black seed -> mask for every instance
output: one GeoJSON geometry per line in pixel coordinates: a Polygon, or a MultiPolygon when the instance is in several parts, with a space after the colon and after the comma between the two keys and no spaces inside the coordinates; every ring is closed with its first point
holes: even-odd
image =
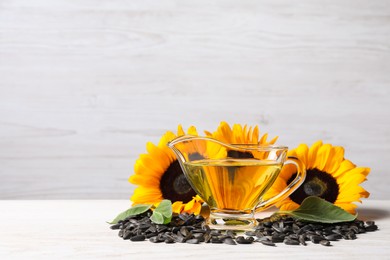
{"type": "Polygon", "coordinates": [[[367,232],[366,231],[366,229],[364,228],[359,227],[358,232],[359,234],[367,232]]]}
{"type": "Polygon", "coordinates": [[[318,243],[325,238],[321,237],[323,236],[313,235],[309,237],[312,242],[316,244],[318,244],[318,243]]]}
{"type": "Polygon", "coordinates": [[[118,236],[122,238],[123,236],[123,232],[124,234],[123,230],[121,230],[118,232],[118,236]]]}
{"type": "Polygon", "coordinates": [[[296,223],[293,223],[292,228],[295,233],[297,233],[300,228],[296,223]]]}
{"type": "Polygon", "coordinates": [[[186,241],[186,243],[193,244],[199,244],[200,243],[199,239],[193,238],[195,239],[190,239],[186,241]]]}
{"type": "Polygon", "coordinates": [[[212,237],[211,239],[211,243],[216,243],[220,244],[224,242],[220,239],[216,237],[212,237]]]}
{"type": "Polygon", "coordinates": [[[157,232],[157,230],[155,226],[150,226],[146,231],[146,232],[150,232],[153,233],[157,232]]]}
{"type": "Polygon", "coordinates": [[[308,225],[304,226],[303,226],[295,233],[299,235],[305,233],[307,231],[308,231],[312,229],[312,227],[308,225]]]}
{"type": "Polygon", "coordinates": [[[162,232],[163,232],[168,229],[168,227],[163,225],[158,225],[157,228],[157,232],[161,233],[162,232]]]}
{"type": "Polygon", "coordinates": [[[300,242],[296,240],[291,240],[293,239],[286,238],[283,242],[285,243],[283,244],[290,245],[300,245],[300,242]]]}
{"type": "Polygon", "coordinates": [[[158,235],[157,231],[156,233],[151,233],[144,235],[147,237],[145,238],[150,238],[158,235]]]}
{"type": "Polygon", "coordinates": [[[161,240],[156,236],[149,238],[149,241],[153,243],[159,243],[164,241],[165,240],[161,240]]]}
{"type": "Polygon", "coordinates": [[[194,234],[199,233],[204,234],[208,231],[201,229],[196,229],[192,230],[193,235],[194,234]]]}
{"type": "Polygon", "coordinates": [[[182,243],[186,242],[186,239],[181,235],[174,235],[173,237],[175,242],[182,243]]]}
{"type": "Polygon", "coordinates": [[[304,233],[302,236],[301,234],[298,238],[299,243],[303,245],[304,246],[306,246],[307,245],[305,241],[306,241],[306,237],[304,233]]]}
{"type": "Polygon", "coordinates": [[[262,245],[271,246],[276,246],[275,243],[272,242],[268,240],[260,240],[260,243],[264,244],[262,245]]]}
{"type": "Polygon", "coordinates": [[[337,241],[337,240],[342,238],[342,236],[338,234],[332,234],[324,237],[326,238],[324,239],[331,241],[337,241]]]}
{"type": "Polygon", "coordinates": [[[139,241],[143,241],[147,238],[143,235],[136,235],[138,236],[134,236],[129,239],[134,242],[139,241]]]}
{"type": "Polygon", "coordinates": [[[336,234],[343,235],[343,232],[341,230],[337,229],[333,229],[332,232],[336,234]]]}
{"type": "Polygon", "coordinates": [[[259,231],[256,232],[256,237],[259,238],[264,237],[264,235],[259,231]]]}
{"type": "Polygon", "coordinates": [[[271,241],[274,243],[280,243],[284,241],[285,235],[283,234],[276,233],[272,235],[271,241]]]}
{"type": "Polygon", "coordinates": [[[222,241],[226,244],[232,245],[236,245],[236,243],[233,239],[228,237],[229,238],[227,238],[222,241]]]}
{"type": "Polygon", "coordinates": [[[245,235],[250,236],[256,236],[256,232],[254,231],[247,231],[246,230],[245,235]]]}
{"type": "Polygon", "coordinates": [[[209,233],[205,233],[207,234],[204,234],[204,241],[205,243],[209,243],[211,238],[211,235],[209,233]]]}
{"type": "MultiPolygon", "coordinates": [[[[202,224],[202,229],[203,229],[209,232],[211,231],[210,227],[206,224],[204,224],[203,226],[202,224]]],[[[205,223],[205,222],[204,221],[204,223],[205,223]]]]}
{"type": "Polygon", "coordinates": [[[324,246],[330,246],[330,242],[327,240],[321,240],[319,243],[324,246]]]}
{"type": "Polygon", "coordinates": [[[267,222],[263,222],[264,227],[272,227],[273,223],[268,221],[267,222]]]}
{"type": "Polygon", "coordinates": [[[374,231],[378,229],[377,225],[373,224],[368,226],[367,226],[365,230],[368,232],[370,232],[374,231]]]}
{"type": "Polygon", "coordinates": [[[280,227],[278,223],[274,223],[272,226],[273,230],[277,231],[275,232],[283,233],[283,228],[280,227]]]}
{"type": "Polygon", "coordinates": [[[204,234],[202,233],[196,233],[192,235],[193,237],[193,238],[197,239],[201,242],[205,241],[204,240],[204,234]]]}
{"type": "Polygon", "coordinates": [[[174,239],[172,237],[168,237],[165,239],[165,243],[169,244],[174,243],[175,243],[174,239]]]}
{"type": "Polygon", "coordinates": [[[270,238],[266,236],[264,236],[262,237],[257,239],[256,241],[260,241],[258,242],[265,241],[270,241],[271,242],[270,238]]]}
{"type": "Polygon", "coordinates": [[[123,234],[122,238],[125,239],[130,239],[130,238],[132,234],[132,232],[128,230],[125,230],[123,233],[123,234]]]}
{"type": "Polygon", "coordinates": [[[121,228],[122,224],[118,223],[114,225],[113,224],[110,228],[113,230],[116,230],[121,228]]]}
{"type": "Polygon", "coordinates": [[[229,229],[226,233],[227,237],[228,235],[229,237],[234,239],[236,235],[236,233],[234,231],[230,230],[229,229]]]}
{"type": "Polygon", "coordinates": [[[372,221],[368,220],[370,221],[366,221],[366,225],[370,226],[375,225],[375,221],[372,221]]]}
{"type": "Polygon", "coordinates": [[[242,236],[238,236],[236,239],[236,242],[239,244],[249,244],[253,243],[254,240],[253,237],[250,237],[247,239],[242,236]]]}
{"type": "Polygon", "coordinates": [[[210,233],[211,236],[217,236],[221,235],[221,232],[217,230],[212,230],[210,233]]]}

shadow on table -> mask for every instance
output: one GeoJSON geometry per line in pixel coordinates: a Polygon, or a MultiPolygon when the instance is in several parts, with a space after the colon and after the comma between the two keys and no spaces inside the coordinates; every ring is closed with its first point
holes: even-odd
{"type": "Polygon", "coordinates": [[[359,209],[358,212],[358,219],[365,220],[376,220],[383,219],[389,216],[390,216],[390,211],[383,209],[378,209],[369,208],[365,209],[359,209]]]}

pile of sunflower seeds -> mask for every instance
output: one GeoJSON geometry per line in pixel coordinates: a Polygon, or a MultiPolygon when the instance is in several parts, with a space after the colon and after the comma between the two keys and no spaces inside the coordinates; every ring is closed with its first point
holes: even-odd
{"type": "Polygon", "coordinates": [[[196,216],[192,214],[181,214],[174,216],[169,224],[165,225],[154,224],[150,219],[152,213],[150,210],[142,214],[126,218],[111,226],[112,230],[119,230],[119,236],[125,240],[136,241],[143,241],[148,240],[153,243],[187,243],[191,244],[208,243],[223,243],[231,245],[242,244],[251,244],[257,242],[267,246],[274,246],[278,243],[283,243],[287,245],[302,245],[306,246],[308,242],[325,246],[330,246],[332,241],[342,240],[340,239],[352,240],[357,239],[357,234],[374,231],[378,229],[373,220],[364,222],[360,220],[334,224],[329,224],[302,222],[289,217],[285,217],[274,220],[269,219],[259,220],[259,224],[254,231],[248,231],[239,235],[231,230],[227,231],[223,231],[211,230],[201,215],[196,216]]]}

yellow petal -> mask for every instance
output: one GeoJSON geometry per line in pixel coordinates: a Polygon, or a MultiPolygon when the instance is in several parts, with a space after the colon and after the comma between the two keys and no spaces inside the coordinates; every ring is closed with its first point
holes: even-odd
{"type": "Polygon", "coordinates": [[[145,186],[149,187],[153,187],[158,188],[160,183],[159,179],[155,178],[149,178],[139,174],[135,174],[129,177],[129,182],[133,184],[145,186]]]}
{"type": "Polygon", "coordinates": [[[324,144],[318,148],[317,155],[316,155],[314,160],[315,162],[313,168],[315,168],[321,171],[324,171],[324,169],[328,161],[331,151],[332,146],[329,144],[324,144]]]}
{"type": "MultiPolygon", "coordinates": [[[[158,161],[165,161],[170,163],[171,161],[170,152],[169,154],[165,152],[164,151],[164,150],[156,146],[153,143],[149,142],[148,141],[146,147],[149,154],[154,158],[158,158],[158,161]]],[[[167,165],[166,163],[165,165],[167,165]]]]}
{"type": "Polygon", "coordinates": [[[267,143],[268,133],[265,133],[260,139],[259,144],[266,144],[267,143]]]}
{"type": "Polygon", "coordinates": [[[309,164],[308,163],[308,155],[309,149],[307,145],[305,144],[301,144],[295,149],[296,155],[296,157],[305,165],[309,164]]]}
{"type": "Polygon", "coordinates": [[[282,201],[277,203],[276,206],[277,207],[281,209],[279,210],[294,210],[298,208],[299,206],[299,204],[295,203],[295,202],[288,198],[282,201]]]}
{"type": "Polygon", "coordinates": [[[337,171],[332,174],[333,177],[337,179],[338,178],[350,170],[356,167],[352,162],[348,160],[345,160],[341,162],[340,166],[337,170],[337,171]]]}
{"type": "Polygon", "coordinates": [[[188,131],[188,134],[192,135],[196,135],[197,137],[198,134],[196,128],[193,126],[192,126],[188,129],[187,133],[188,131]]]}
{"type": "Polygon", "coordinates": [[[178,214],[182,213],[182,212],[184,208],[183,202],[181,201],[177,201],[172,204],[172,209],[173,213],[177,213],[178,214]]]}
{"type": "Polygon", "coordinates": [[[173,132],[169,131],[167,131],[160,139],[158,146],[161,147],[166,147],[168,143],[169,142],[176,138],[176,136],[173,132]]]}
{"type": "Polygon", "coordinates": [[[269,140],[269,144],[275,144],[276,140],[277,142],[278,136],[275,136],[270,142],[269,140]]]}
{"type": "Polygon", "coordinates": [[[344,159],[344,148],[339,146],[335,146],[337,147],[332,147],[330,156],[331,158],[327,163],[324,169],[325,172],[329,173],[333,173],[337,170],[338,170],[341,165],[341,164],[344,159]]]}
{"type": "Polygon", "coordinates": [[[177,133],[178,136],[182,136],[186,134],[185,133],[181,125],[179,123],[177,133]]]}
{"type": "Polygon", "coordinates": [[[148,188],[140,186],[141,187],[136,188],[131,198],[131,202],[132,200],[134,204],[154,204],[159,202],[163,199],[161,191],[158,189],[152,188],[148,188]]]}
{"type": "Polygon", "coordinates": [[[255,126],[251,135],[252,135],[252,137],[251,142],[257,144],[258,142],[259,134],[259,130],[258,126],[255,126]]]}
{"type": "Polygon", "coordinates": [[[312,145],[309,150],[308,157],[307,169],[310,169],[315,168],[315,165],[317,153],[318,149],[322,146],[322,142],[323,141],[319,140],[312,145]]]}

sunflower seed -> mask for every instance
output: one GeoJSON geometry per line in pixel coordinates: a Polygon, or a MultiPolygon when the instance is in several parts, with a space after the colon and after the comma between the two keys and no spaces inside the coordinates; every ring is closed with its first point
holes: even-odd
{"type": "Polygon", "coordinates": [[[313,236],[310,236],[310,239],[313,243],[318,244],[321,240],[325,239],[321,236],[315,235],[311,235],[313,236]]]}
{"type": "Polygon", "coordinates": [[[279,243],[284,241],[285,237],[285,235],[284,234],[274,233],[272,236],[271,241],[274,243],[279,243]]]}
{"type": "Polygon", "coordinates": [[[130,238],[132,234],[132,232],[128,230],[125,230],[123,233],[123,234],[122,238],[125,239],[130,239],[130,238]]]}
{"type": "Polygon", "coordinates": [[[211,239],[211,243],[215,243],[213,244],[217,243],[220,244],[224,242],[220,239],[216,237],[212,237],[211,239]]]}
{"type": "Polygon", "coordinates": [[[119,224],[115,224],[110,227],[112,230],[116,230],[121,228],[122,224],[118,223],[119,224]]]}
{"type": "Polygon", "coordinates": [[[298,239],[299,243],[303,245],[304,246],[308,245],[306,243],[306,237],[304,233],[303,235],[299,235],[298,239]]]}
{"type": "Polygon", "coordinates": [[[283,244],[290,245],[299,245],[300,243],[299,241],[287,238],[283,241],[285,243],[283,244]]]}
{"type": "Polygon", "coordinates": [[[377,225],[373,224],[368,226],[367,226],[365,230],[368,232],[370,232],[374,231],[378,229],[377,225]]]}
{"type": "Polygon", "coordinates": [[[165,240],[161,240],[156,236],[149,238],[149,241],[153,243],[160,243],[164,241],[165,240]]]}
{"type": "Polygon", "coordinates": [[[332,235],[325,236],[325,239],[329,241],[337,241],[337,240],[342,238],[342,236],[338,234],[330,234],[332,235]]]}
{"type": "Polygon", "coordinates": [[[250,237],[246,239],[246,238],[242,236],[238,236],[236,239],[236,242],[239,244],[250,244],[254,241],[253,237],[250,237]]]}
{"type": "Polygon", "coordinates": [[[212,238],[210,234],[208,233],[207,232],[204,236],[204,241],[205,243],[209,243],[211,238],[212,238]]]}
{"type": "Polygon", "coordinates": [[[229,238],[227,238],[222,241],[226,244],[232,245],[236,245],[237,244],[233,239],[228,237],[229,238]]]}
{"type": "Polygon", "coordinates": [[[199,244],[200,243],[199,239],[193,238],[195,239],[190,239],[186,241],[186,243],[193,244],[199,244]]]}
{"type": "Polygon", "coordinates": [[[202,242],[209,243],[244,244],[249,244],[253,243],[256,236],[256,241],[268,246],[275,246],[275,243],[279,243],[283,242],[290,245],[306,245],[306,241],[326,246],[330,246],[330,241],[336,241],[340,239],[352,240],[357,239],[356,234],[375,231],[379,228],[374,221],[365,221],[358,220],[335,224],[328,224],[310,223],[298,221],[291,218],[281,218],[270,221],[259,220],[259,224],[254,230],[245,232],[246,237],[242,236],[236,237],[236,233],[230,230],[222,232],[217,230],[211,230],[207,224],[203,217],[196,216],[192,214],[180,214],[172,217],[171,223],[164,225],[157,225],[151,222],[150,217],[153,211],[149,211],[136,216],[130,216],[109,227],[114,230],[119,230],[118,236],[126,240],[135,241],[143,241],[147,239],[153,243],[158,243],[163,242],[167,243],[184,242],[197,244],[202,242]]]}
{"type": "Polygon", "coordinates": [[[256,236],[256,232],[254,231],[247,231],[246,230],[245,235],[250,236],[256,236]]]}
{"type": "Polygon", "coordinates": [[[260,243],[264,244],[262,245],[271,246],[276,246],[275,243],[272,242],[268,240],[260,240],[260,243]]]}
{"type": "Polygon", "coordinates": [[[324,246],[330,246],[331,245],[329,241],[327,240],[321,240],[319,243],[324,246]]]}
{"type": "Polygon", "coordinates": [[[136,235],[138,236],[134,236],[129,239],[134,242],[137,241],[143,241],[147,238],[143,235],[136,235]]]}

